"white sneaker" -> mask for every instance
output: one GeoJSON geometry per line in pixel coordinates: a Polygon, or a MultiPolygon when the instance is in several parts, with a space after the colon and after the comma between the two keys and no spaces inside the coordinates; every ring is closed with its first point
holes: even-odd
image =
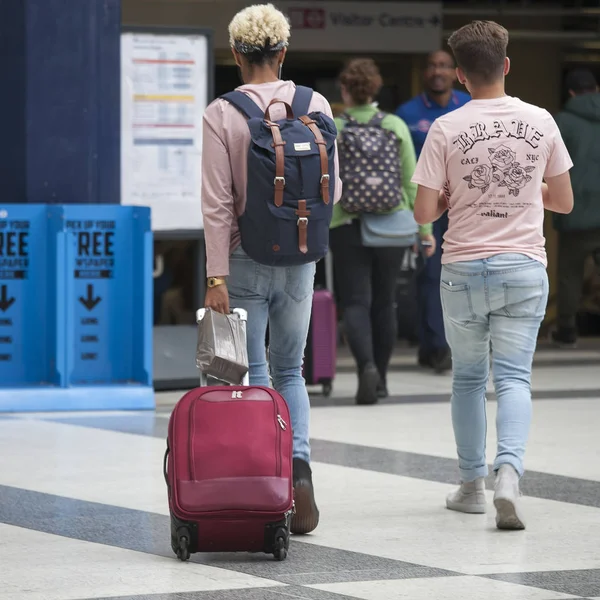
{"type": "Polygon", "coordinates": [[[520,503],[519,476],[516,470],[510,465],[504,464],[499,469],[496,476],[494,502],[497,511],[496,522],[498,528],[508,530],[523,530],[525,527],[523,516],[520,510],[520,503]]]}
{"type": "Polygon", "coordinates": [[[481,477],[471,482],[463,483],[458,489],[447,496],[446,505],[448,509],[461,512],[473,514],[482,514],[486,512],[485,480],[481,477]]]}

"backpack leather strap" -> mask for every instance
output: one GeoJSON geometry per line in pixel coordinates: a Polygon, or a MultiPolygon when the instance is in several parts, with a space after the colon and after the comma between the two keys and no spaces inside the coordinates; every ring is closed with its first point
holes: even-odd
{"type": "Polygon", "coordinates": [[[285,185],[284,169],[285,161],[284,147],[286,143],[282,138],[281,133],[279,129],[279,125],[269,121],[266,122],[270,129],[273,137],[273,141],[272,145],[275,150],[275,170],[274,187],[275,191],[274,196],[274,203],[276,207],[281,207],[283,204],[283,197],[285,185]]]}
{"type": "Polygon", "coordinates": [[[299,217],[297,222],[298,226],[298,230],[299,248],[300,252],[304,254],[308,253],[308,218],[312,212],[306,208],[306,200],[298,200],[298,208],[294,213],[299,217]]]}
{"type": "Polygon", "coordinates": [[[314,136],[320,154],[321,170],[321,178],[320,182],[322,199],[325,204],[329,204],[330,199],[329,190],[329,181],[330,177],[328,171],[328,159],[326,147],[326,143],[321,133],[314,120],[307,116],[302,116],[298,118],[302,123],[310,129],[314,136]]]}

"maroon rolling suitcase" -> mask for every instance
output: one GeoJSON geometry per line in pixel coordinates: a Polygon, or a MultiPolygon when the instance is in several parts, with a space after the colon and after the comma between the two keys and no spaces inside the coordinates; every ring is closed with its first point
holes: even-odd
{"type": "MultiPolygon", "coordinates": [[[[195,552],[262,552],[274,555],[277,560],[285,560],[289,546],[289,529],[294,508],[292,469],[292,432],[290,416],[286,401],[273,389],[248,385],[247,374],[242,385],[207,386],[205,377],[201,375],[201,386],[186,393],[177,404],[170,418],[164,468],[171,519],[171,546],[178,558],[184,562],[195,552]]],[[[203,311],[198,311],[198,321],[203,318],[203,311]]],[[[245,321],[245,311],[234,311],[239,313],[245,321]]]]}
{"type": "Polygon", "coordinates": [[[303,374],[308,385],[321,385],[324,396],[331,395],[333,381],[335,377],[337,356],[337,312],[332,288],[331,257],[328,252],[325,263],[327,289],[316,289],[314,292],[311,319],[305,353],[303,374]]]}

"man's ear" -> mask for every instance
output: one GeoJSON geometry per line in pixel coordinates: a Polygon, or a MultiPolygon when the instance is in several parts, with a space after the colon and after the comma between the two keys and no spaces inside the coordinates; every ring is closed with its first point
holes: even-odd
{"type": "Polygon", "coordinates": [[[467,79],[464,73],[460,67],[457,67],[455,71],[456,75],[456,77],[461,85],[465,86],[467,81],[467,79]]]}
{"type": "Polygon", "coordinates": [[[503,72],[504,76],[508,75],[509,74],[511,65],[510,60],[507,56],[504,61],[504,68],[503,72]]]}
{"type": "Polygon", "coordinates": [[[279,62],[280,65],[283,65],[284,62],[286,57],[287,51],[287,47],[284,47],[280,53],[279,62]]]}
{"type": "Polygon", "coordinates": [[[231,48],[234,59],[237,66],[241,68],[242,66],[239,52],[233,48],[231,48]]]}

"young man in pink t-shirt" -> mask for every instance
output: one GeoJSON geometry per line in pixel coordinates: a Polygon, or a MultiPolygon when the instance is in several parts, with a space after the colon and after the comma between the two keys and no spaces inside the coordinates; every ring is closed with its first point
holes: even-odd
{"type": "Polygon", "coordinates": [[[521,529],[525,527],[519,505],[519,479],[523,474],[523,458],[531,421],[531,370],[539,327],[544,317],[548,294],[547,264],[543,231],[544,209],[568,214],[574,205],[569,173],[572,163],[553,118],[547,111],[505,94],[504,81],[511,65],[506,55],[508,31],[494,22],[476,21],[456,31],[448,41],[458,63],[457,76],[473,97],[467,105],[433,122],[412,179],[419,186],[413,215],[420,224],[434,221],[448,208],[450,224],[443,243],[441,293],[446,333],[453,357],[452,419],[458,454],[462,486],[447,497],[447,508],[468,513],[483,513],[486,509],[484,478],[487,474],[485,394],[490,370],[490,351],[498,408],[496,425],[498,442],[494,468],[496,475],[494,502],[498,529],[521,529]]]}

